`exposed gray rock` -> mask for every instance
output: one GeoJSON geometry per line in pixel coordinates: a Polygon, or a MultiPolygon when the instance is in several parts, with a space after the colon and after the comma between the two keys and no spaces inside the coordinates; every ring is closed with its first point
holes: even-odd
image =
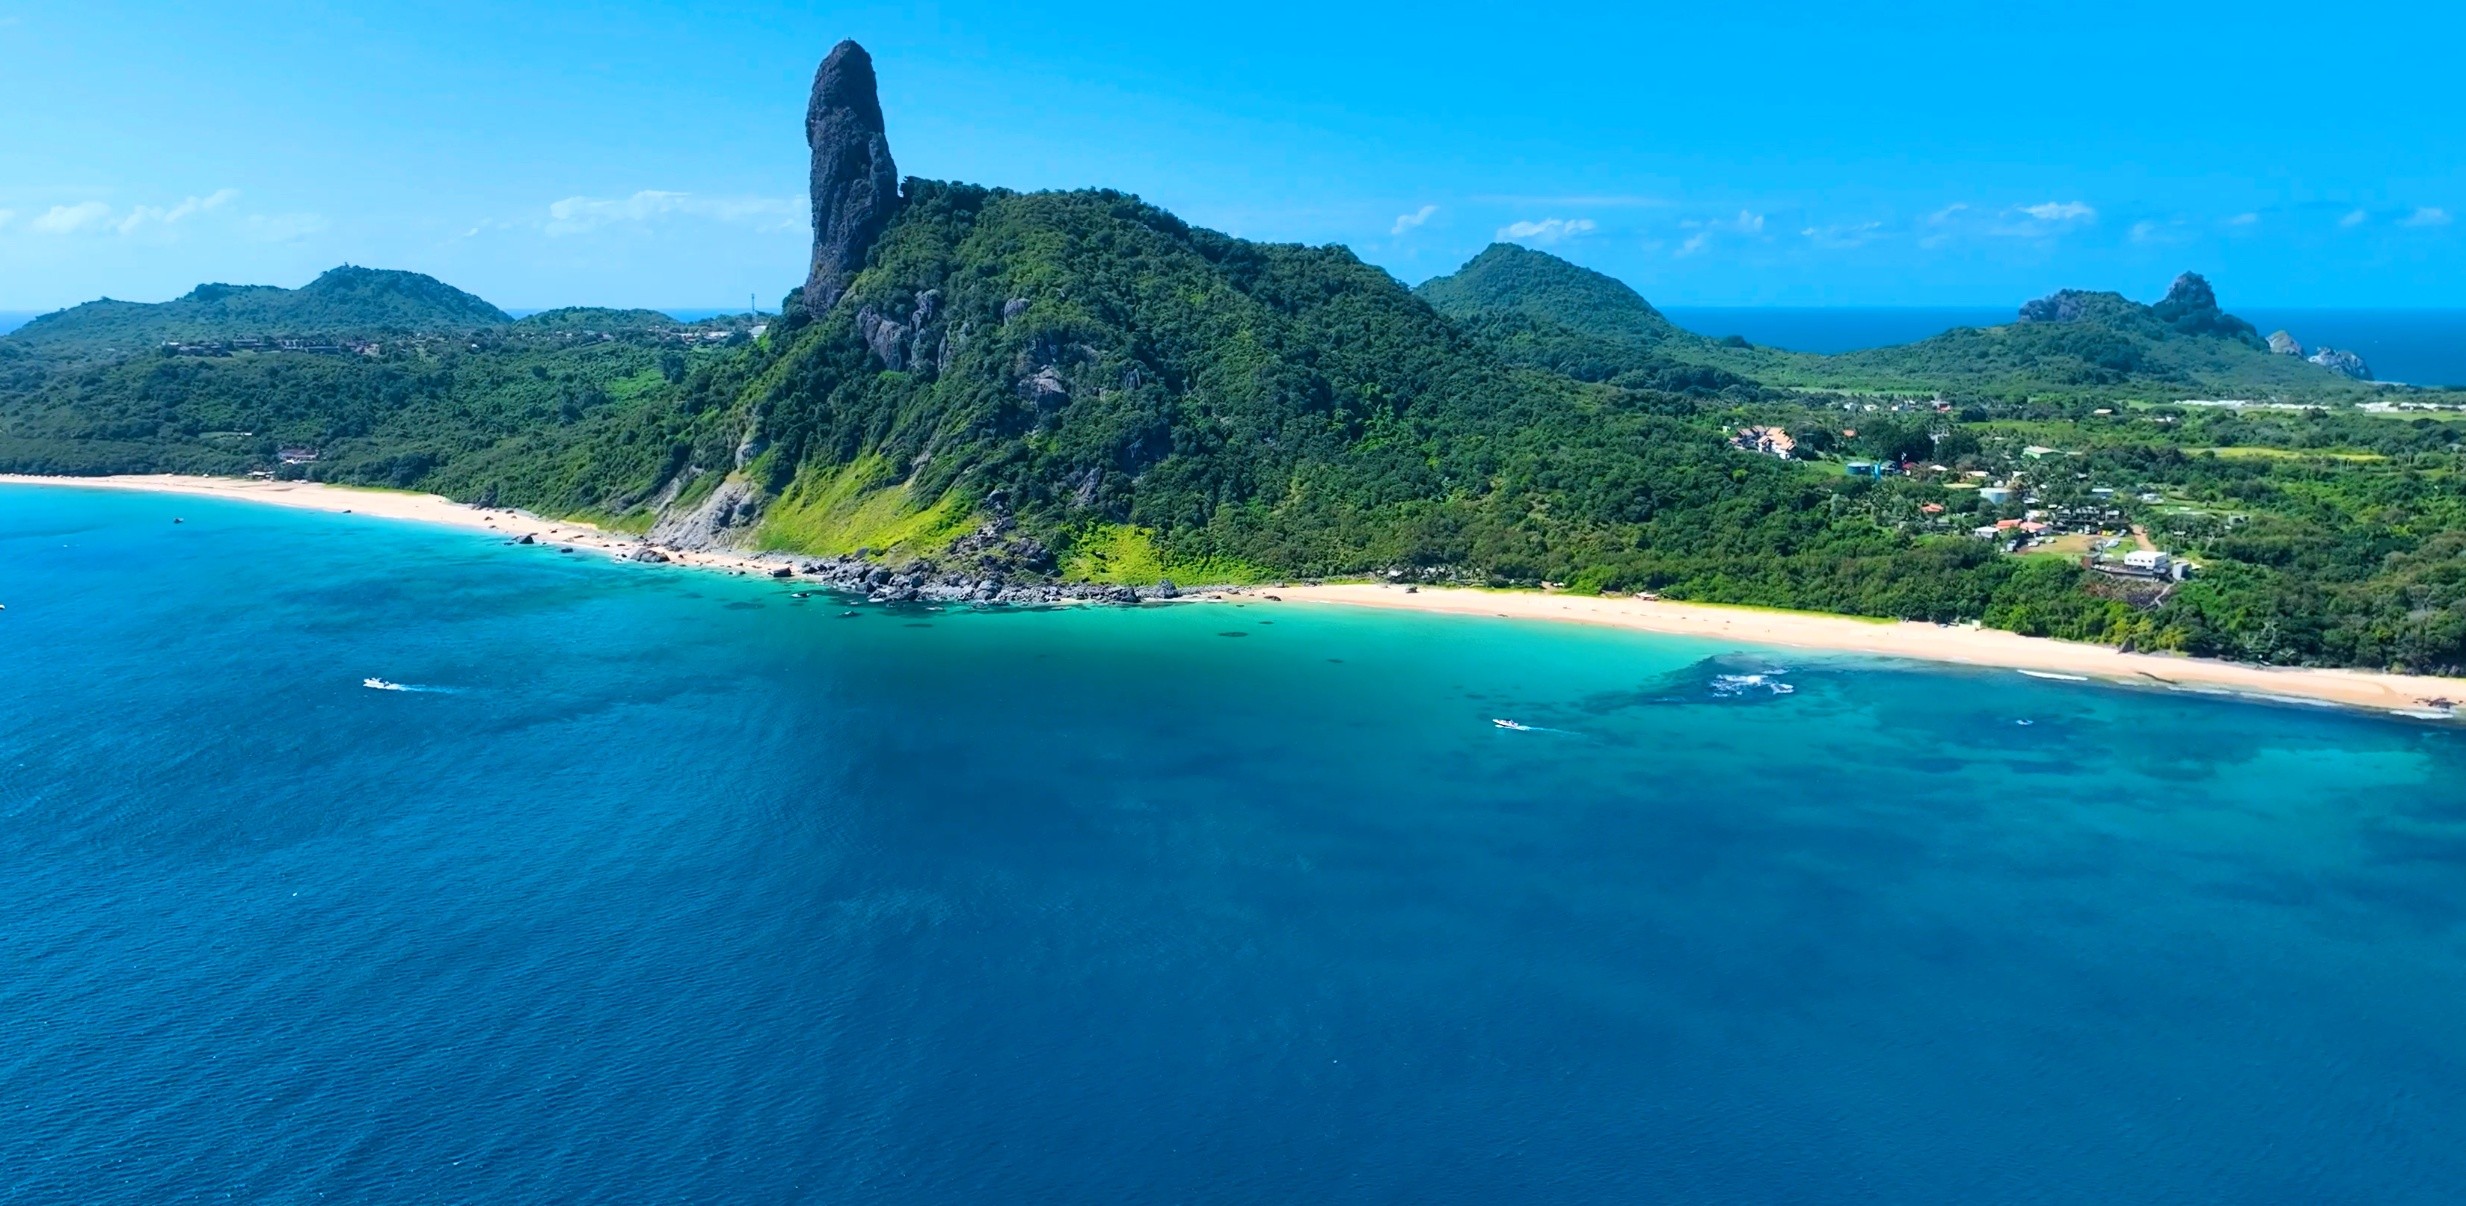
{"type": "Polygon", "coordinates": [[[1154,598],[1173,599],[1178,597],[1180,593],[1175,583],[1168,578],[1159,581],[1153,591],[1154,598]]]}
{"type": "Polygon", "coordinates": [[[2089,311],[2092,295],[2082,291],[2068,289],[2024,303],[2019,312],[2019,321],[2024,323],[2067,322],[2076,321],[2089,311]]]}
{"type": "Polygon", "coordinates": [[[2301,345],[2287,330],[2279,330],[2267,336],[2268,349],[2275,354],[2293,356],[2301,356],[2305,354],[2301,345]]]}
{"type": "Polygon", "coordinates": [[[631,555],[631,559],[638,562],[651,563],[666,563],[671,560],[666,554],[657,548],[646,544],[637,548],[631,555]]]}
{"type": "Polygon", "coordinates": [[[2150,308],[2151,315],[2181,334],[2219,336],[2245,341],[2256,346],[2262,344],[2258,334],[2248,322],[2226,313],[2220,308],[2213,287],[2199,273],[2186,271],[2173,281],[2166,296],[2150,308]]]}
{"type": "Polygon", "coordinates": [[[1010,298],[1004,304],[1001,312],[1002,320],[1006,323],[1014,319],[1025,312],[1030,307],[1030,300],[1026,298],[1010,298]]]}
{"type": "Polygon", "coordinates": [[[1071,394],[1058,371],[1049,365],[1020,380],[1017,390],[1020,396],[1034,405],[1040,413],[1048,413],[1069,404],[1071,394]]]}
{"type": "Polygon", "coordinates": [[[811,264],[803,298],[808,308],[818,313],[834,305],[863,264],[865,255],[897,209],[899,178],[887,141],[870,55],[854,41],[841,41],[822,62],[816,74],[809,101],[806,131],[811,152],[810,193],[814,231],[811,264]]]}
{"type": "Polygon", "coordinates": [[[740,480],[721,482],[701,504],[688,511],[663,516],[653,527],[647,537],[650,542],[678,549],[699,551],[727,547],[759,518],[761,506],[759,495],[751,484],[740,480]]]}
{"type": "Polygon", "coordinates": [[[1074,492],[1074,506],[1085,508],[1093,506],[1098,498],[1102,475],[1101,468],[1090,468],[1074,492]]]}
{"type": "Polygon", "coordinates": [[[2307,358],[2309,362],[2351,379],[2369,381],[2374,379],[2372,372],[2362,357],[2355,353],[2322,346],[2307,358]]]}
{"type": "Polygon", "coordinates": [[[857,325],[859,333],[869,349],[887,368],[897,372],[906,366],[906,340],[910,331],[906,325],[886,318],[870,306],[860,307],[857,316],[857,325]]]}
{"type": "Polygon", "coordinates": [[[858,332],[870,350],[889,370],[900,371],[934,365],[938,369],[946,363],[951,348],[934,321],[939,313],[939,291],[927,290],[918,297],[904,323],[882,313],[869,304],[860,308],[857,315],[858,332]]]}

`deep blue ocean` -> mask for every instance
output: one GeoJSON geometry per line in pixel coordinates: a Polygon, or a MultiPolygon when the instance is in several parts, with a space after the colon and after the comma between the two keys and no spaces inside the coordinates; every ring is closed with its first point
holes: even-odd
{"type": "Polygon", "coordinates": [[[510,547],[475,534],[197,499],[0,486],[0,1200],[10,1203],[351,1202],[2455,1202],[2466,1177],[2466,733],[2402,721],[1554,626],[1259,604],[1005,612],[857,609],[757,581],[510,547]]]}

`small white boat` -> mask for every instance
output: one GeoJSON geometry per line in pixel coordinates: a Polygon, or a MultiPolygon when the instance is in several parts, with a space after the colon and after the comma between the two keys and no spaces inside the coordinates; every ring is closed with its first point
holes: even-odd
{"type": "Polygon", "coordinates": [[[407,689],[401,685],[376,677],[368,677],[363,680],[363,686],[370,689],[393,691],[401,691],[407,689]]]}
{"type": "Polygon", "coordinates": [[[1493,718],[1492,723],[1497,727],[1513,731],[1526,732],[1535,731],[1534,727],[1511,720],[1493,718]]]}

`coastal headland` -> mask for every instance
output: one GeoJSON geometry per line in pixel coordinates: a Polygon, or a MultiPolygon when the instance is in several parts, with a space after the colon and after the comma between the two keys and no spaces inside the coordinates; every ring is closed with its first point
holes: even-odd
{"type": "MultiPolygon", "coordinates": [[[[2466,679],[2339,669],[2271,666],[2138,652],[1979,628],[1640,598],[1391,585],[1372,582],[1188,589],[1166,597],[1194,600],[1230,598],[1421,612],[1426,614],[1583,624],[1738,643],[2020,671],[2040,677],[2350,707],[2425,719],[2455,719],[2466,696],[2466,679]]],[[[868,583],[854,559],[815,559],[777,554],[663,548],[632,535],[515,510],[470,506],[435,495],[311,483],[168,475],[89,477],[0,475],[0,484],[125,491],[249,501],[285,507],[431,524],[501,535],[507,540],[748,576],[805,577],[821,588],[844,590],[914,589],[914,584],[868,583]]],[[[1025,592],[1007,587],[989,602],[1130,601],[1161,597],[1120,587],[1048,587],[1025,592]]]]}

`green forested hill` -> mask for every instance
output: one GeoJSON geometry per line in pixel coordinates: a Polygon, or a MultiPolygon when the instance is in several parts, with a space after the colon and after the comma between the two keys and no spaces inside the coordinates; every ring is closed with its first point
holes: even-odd
{"type": "Polygon", "coordinates": [[[1622,282],[1540,252],[1498,244],[1451,274],[1424,283],[1416,292],[1515,359],[1589,379],[1609,379],[1622,372],[1666,374],[1670,362],[1703,366],[1771,386],[1912,393],[1947,392],[2012,399],[2089,395],[2165,402],[2185,398],[2287,398],[2331,401],[2370,397],[2372,389],[2296,357],[2272,355],[2250,325],[2221,310],[2206,281],[2189,273],[2156,305],[2141,305],[2118,294],[2064,291],[2023,307],[2020,320],[2000,327],[1957,329],[1917,343],[1827,356],[1751,347],[1703,338],[1677,328],[1622,282]]]}
{"type": "Polygon", "coordinates": [[[102,299],[40,317],[2,338],[19,346],[55,350],[136,352],[167,342],[314,336],[369,336],[453,333],[503,326],[511,321],[499,308],[423,274],[346,266],[331,269],[300,289],[208,283],[169,303],[141,303],[102,299]]]}
{"type": "Polygon", "coordinates": [[[586,332],[669,331],[684,325],[665,313],[646,309],[620,309],[600,307],[564,307],[530,314],[514,321],[513,326],[524,331],[561,332],[586,332]]]}
{"type": "Polygon", "coordinates": [[[1347,250],[1250,243],[1194,228],[1131,197],[1103,192],[1023,194],[911,180],[908,199],[847,295],[831,312],[778,327],[755,353],[693,382],[684,408],[696,415],[695,471],[706,480],[743,461],[742,477],[775,499],[757,537],[829,550],[883,545],[892,515],[966,516],[994,504],[1067,543],[1149,543],[1140,560],[1186,573],[1326,573],[1427,565],[1520,579],[1572,577],[1588,554],[1636,547],[1642,526],[1674,513],[1804,488],[1780,463],[1738,464],[1684,400],[1514,367],[1347,250]]]}
{"type": "Polygon", "coordinates": [[[1588,381],[1612,381],[1641,388],[1715,390],[1749,384],[1748,379],[1729,368],[1711,342],[1675,326],[1624,282],[1520,246],[1495,243],[1454,273],[1425,282],[1414,292],[1439,312],[1457,321],[1507,360],[1588,381]]]}
{"type": "Polygon", "coordinates": [[[1257,244],[1202,230],[1118,192],[1030,193],[913,180],[843,297],[818,314],[796,306],[743,346],[690,345],[642,314],[577,309],[442,340],[387,340],[374,356],[239,350],[226,355],[98,354],[91,344],[0,339],[0,470],[78,472],[271,468],[282,448],[317,454],[278,471],[340,482],[406,486],[663,533],[665,539],[951,563],[989,520],[1055,551],[1060,575],[1117,582],[1396,573],[1419,579],[1658,591],[1673,597],[1991,624],[2022,631],[2282,661],[2466,670],[2466,456],[2452,411],[2378,417],[2348,408],[2239,412],[2136,404],[2146,372],[2114,385],[2048,389],[2049,365],[2095,363],[2095,342],[2118,339],[2170,371],[2276,363],[2212,307],[2145,307],[2105,294],[2053,298],[2047,320],[1943,336],[1876,361],[1957,399],[1946,408],[1808,387],[1864,362],[1728,347],[1678,331],[1618,283],[1520,249],[1494,249],[1459,279],[1413,293],[1342,248],[1257,244]],[[2111,514],[2202,560],[2202,576],[2166,590],[2120,588],[2064,555],[2017,556],[1968,532],[2042,507],[2111,514]],[[1801,438],[1796,460],[1732,449],[1733,430],[1783,424],[1801,438]],[[1876,480],[1842,475],[1844,457],[1944,462],[1945,471],[1876,480]],[[1967,473],[2014,487],[1991,504],[1967,473]]]}

